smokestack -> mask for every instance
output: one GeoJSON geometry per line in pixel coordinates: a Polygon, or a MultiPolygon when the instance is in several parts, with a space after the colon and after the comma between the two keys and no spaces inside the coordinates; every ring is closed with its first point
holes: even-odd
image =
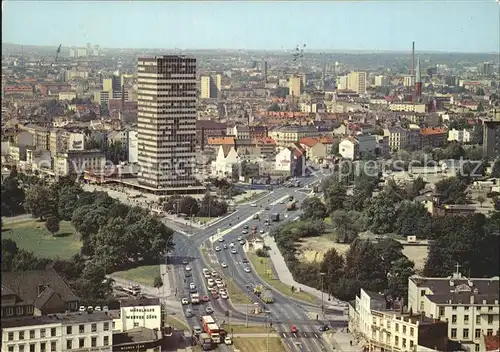
{"type": "Polygon", "coordinates": [[[125,99],[124,92],[124,85],[122,85],[121,88],[121,109],[123,113],[124,110],[124,103],[125,99]]]}
{"type": "Polygon", "coordinates": [[[421,75],[420,60],[418,60],[415,74],[415,93],[416,101],[419,102],[420,102],[421,95],[422,91],[422,80],[421,75]]]}

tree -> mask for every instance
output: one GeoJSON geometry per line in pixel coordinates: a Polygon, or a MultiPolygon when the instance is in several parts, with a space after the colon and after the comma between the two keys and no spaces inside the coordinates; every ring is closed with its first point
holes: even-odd
{"type": "Polygon", "coordinates": [[[337,182],[335,182],[326,189],[325,194],[327,209],[328,213],[331,213],[335,211],[343,208],[343,204],[346,199],[347,195],[347,190],[345,186],[337,182]]]}
{"type": "Polygon", "coordinates": [[[155,276],[153,284],[153,287],[158,288],[162,287],[163,286],[163,282],[161,277],[158,275],[159,276],[155,276]]]}
{"type": "Polygon", "coordinates": [[[477,144],[482,145],[483,143],[483,133],[484,125],[481,123],[479,123],[475,125],[472,132],[471,141],[473,144],[477,144]]]}
{"type": "Polygon", "coordinates": [[[20,180],[11,173],[11,176],[7,177],[1,185],[1,212],[3,215],[10,216],[18,215],[24,213],[25,211],[23,204],[25,200],[25,193],[23,189],[20,184],[20,180]]]}
{"type": "Polygon", "coordinates": [[[47,218],[45,223],[45,227],[49,233],[50,232],[53,236],[54,235],[60,230],[60,222],[58,218],[53,216],[47,218]]]}
{"type": "Polygon", "coordinates": [[[331,217],[332,224],[335,228],[337,235],[337,242],[350,243],[358,236],[358,233],[362,226],[361,223],[362,221],[360,212],[352,211],[347,212],[344,210],[337,210],[331,214],[330,219],[331,217]]]}
{"type": "Polygon", "coordinates": [[[281,111],[281,110],[278,104],[276,103],[274,103],[268,107],[267,110],[268,111],[277,112],[281,111]]]}
{"type": "Polygon", "coordinates": [[[59,218],[63,220],[70,221],[77,207],[79,197],[83,192],[80,186],[73,185],[69,186],[64,186],[57,190],[58,194],[58,212],[59,218]]]}
{"type": "Polygon", "coordinates": [[[407,257],[403,256],[393,262],[390,270],[388,274],[388,287],[387,291],[392,297],[405,298],[408,296],[408,281],[409,277],[415,274],[414,265],[413,261],[409,260],[407,257]]]}
{"type": "Polygon", "coordinates": [[[443,152],[443,159],[451,159],[458,160],[464,157],[465,157],[465,152],[462,146],[457,142],[450,142],[443,152]]]}
{"type": "Polygon", "coordinates": [[[109,146],[105,148],[105,152],[107,160],[110,160],[115,165],[117,165],[121,162],[127,161],[128,159],[128,151],[123,144],[119,141],[112,141],[109,146]]]}
{"type": "Polygon", "coordinates": [[[31,214],[35,218],[39,218],[42,220],[45,218],[52,216],[57,216],[57,202],[53,195],[46,186],[42,185],[33,185],[27,190],[24,205],[26,212],[31,214]]]}
{"type": "Polygon", "coordinates": [[[112,281],[106,279],[105,272],[105,267],[103,267],[101,263],[94,260],[92,260],[86,263],[80,277],[73,284],[75,290],[79,297],[82,304],[93,304],[96,302],[101,302],[109,297],[112,291],[112,286],[111,288],[112,281]]]}
{"type": "Polygon", "coordinates": [[[404,200],[406,201],[402,201],[396,211],[394,229],[396,233],[402,236],[411,236],[415,235],[419,238],[427,238],[427,234],[430,230],[431,219],[430,215],[422,204],[404,200]]]}
{"type": "Polygon", "coordinates": [[[485,203],[486,199],[484,196],[480,195],[478,196],[477,197],[477,201],[480,205],[482,208],[484,201],[485,203]]]}
{"type": "Polygon", "coordinates": [[[323,260],[320,265],[320,271],[325,274],[323,281],[327,292],[333,292],[335,286],[343,275],[344,259],[336,250],[335,248],[330,248],[325,254],[323,260]]]}
{"type": "Polygon", "coordinates": [[[319,220],[323,220],[327,215],[327,211],[326,207],[321,200],[317,197],[309,197],[304,200],[301,205],[302,213],[301,218],[304,219],[319,220]]]}
{"type": "Polygon", "coordinates": [[[194,198],[193,197],[185,196],[180,199],[179,206],[179,211],[184,214],[188,216],[193,216],[197,214],[199,212],[200,208],[198,201],[194,198]]]}
{"type": "Polygon", "coordinates": [[[367,221],[367,225],[370,230],[377,234],[383,234],[392,232],[394,227],[394,219],[396,214],[396,210],[393,201],[387,196],[383,193],[373,199],[368,207],[365,212],[365,214],[367,221]]]}
{"type": "Polygon", "coordinates": [[[94,237],[95,244],[93,244],[94,252],[94,257],[102,268],[107,272],[111,272],[118,268],[122,267],[128,262],[130,257],[126,250],[128,242],[123,235],[127,233],[127,227],[123,220],[119,218],[110,219],[110,220],[102,226],[94,237]]]}
{"type": "Polygon", "coordinates": [[[467,201],[467,196],[465,192],[467,188],[467,183],[463,180],[461,180],[455,177],[450,177],[442,180],[436,183],[435,185],[437,193],[439,193],[442,204],[465,204],[467,201]]]}
{"type": "Polygon", "coordinates": [[[492,168],[490,177],[495,178],[500,178],[500,159],[498,159],[494,161],[492,168]]]}

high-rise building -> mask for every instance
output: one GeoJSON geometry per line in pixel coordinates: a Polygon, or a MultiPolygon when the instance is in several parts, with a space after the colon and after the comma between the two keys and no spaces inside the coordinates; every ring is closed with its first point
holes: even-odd
{"type": "Polygon", "coordinates": [[[389,85],[389,81],[387,77],[383,75],[376,75],[374,79],[374,85],[378,87],[381,86],[387,86],[389,85]]]}
{"type": "Polygon", "coordinates": [[[484,62],[478,65],[478,71],[479,75],[484,76],[488,76],[492,74],[493,72],[493,67],[492,63],[488,62],[484,62]]]}
{"type": "Polygon", "coordinates": [[[200,99],[217,99],[220,97],[222,78],[222,74],[208,75],[209,74],[200,76],[200,99]]]}
{"type": "Polygon", "coordinates": [[[348,74],[348,79],[347,86],[348,84],[348,89],[353,91],[359,94],[366,94],[367,76],[366,72],[352,72],[348,74]]]}
{"type": "Polygon", "coordinates": [[[494,158],[500,157],[500,113],[496,118],[496,120],[488,121],[484,121],[483,134],[483,157],[494,158]]]}
{"type": "Polygon", "coordinates": [[[302,85],[302,80],[300,76],[291,76],[289,80],[289,95],[295,97],[300,97],[301,93],[302,85]]]}
{"type": "Polygon", "coordinates": [[[138,160],[140,170],[138,176],[139,184],[156,189],[181,188],[195,185],[195,178],[193,172],[196,142],[196,104],[197,100],[196,87],[196,59],[184,56],[170,55],[153,57],[139,57],[138,62],[138,160]]]}

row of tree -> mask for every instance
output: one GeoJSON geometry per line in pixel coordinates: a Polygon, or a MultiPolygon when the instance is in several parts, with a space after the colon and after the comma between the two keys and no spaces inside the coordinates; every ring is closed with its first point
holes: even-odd
{"type": "Polygon", "coordinates": [[[183,214],[187,216],[210,217],[217,217],[226,214],[228,210],[228,204],[224,201],[207,193],[203,198],[199,201],[192,197],[188,196],[173,196],[163,203],[164,211],[179,214],[183,214]]]}

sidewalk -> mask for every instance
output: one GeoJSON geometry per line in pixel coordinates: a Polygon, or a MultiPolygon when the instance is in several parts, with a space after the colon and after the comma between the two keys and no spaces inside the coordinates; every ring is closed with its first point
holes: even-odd
{"type": "MultiPolygon", "coordinates": [[[[325,302],[328,298],[329,294],[325,292],[321,293],[321,291],[311,287],[298,283],[294,280],[292,275],[286,264],[286,263],[273,238],[268,235],[264,235],[264,242],[266,246],[270,247],[269,253],[271,261],[272,261],[278,276],[279,280],[285,284],[299,288],[303,291],[311,294],[315,296],[320,300],[322,299],[322,295],[325,302]]],[[[336,305],[340,305],[338,301],[336,301],[336,305]]],[[[332,306],[332,303],[328,304],[332,306]]]]}
{"type": "Polygon", "coordinates": [[[325,343],[334,349],[339,351],[346,352],[359,352],[363,351],[362,346],[359,346],[355,337],[349,333],[342,331],[338,331],[333,333],[327,333],[323,334],[323,339],[325,343]]]}

